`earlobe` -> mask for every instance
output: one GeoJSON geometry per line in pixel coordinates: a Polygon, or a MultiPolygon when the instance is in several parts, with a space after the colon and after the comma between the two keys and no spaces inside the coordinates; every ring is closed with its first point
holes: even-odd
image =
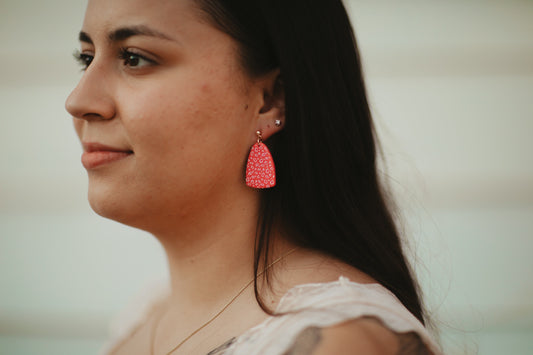
{"type": "Polygon", "coordinates": [[[266,86],[263,93],[263,105],[260,110],[256,129],[262,132],[263,139],[265,140],[283,128],[285,121],[285,96],[283,83],[280,76],[279,71],[276,71],[273,76],[269,81],[269,85],[266,86]]]}

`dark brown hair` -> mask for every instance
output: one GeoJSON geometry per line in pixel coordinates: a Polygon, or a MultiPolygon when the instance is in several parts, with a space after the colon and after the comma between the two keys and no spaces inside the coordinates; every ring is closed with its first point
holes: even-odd
{"type": "MultiPolygon", "coordinates": [[[[268,260],[272,225],[281,226],[291,240],[302,246],[326,253],[366,273],[394,293],[405,306],[424,324],[424,316],[417,285],[403,252],[398,232],[378,178],[376,163],[376,140],[365,88],[357,45],[349,19],[341,0],[195,0],[212,24],[232,37],[239,45],[239,52],[243,67],[252,76],[258,76],[279,68],[285,96],[286,121],[284,129],[266,142],[273,154],[277,171],[277,187],[262,191],[262,200],[256,240],[255,270],[257,274],[261,260],[268,260]]],[[[259,304],[266,309],[258,294],[256,279],[255,290],[259,304]]]]}

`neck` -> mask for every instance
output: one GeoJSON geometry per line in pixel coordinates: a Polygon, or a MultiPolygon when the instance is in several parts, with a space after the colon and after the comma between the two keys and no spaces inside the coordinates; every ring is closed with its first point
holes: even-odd
{"type": "Polygon", "coordinates": [[[181,216],[171,228],[164,233],[154,234],[163,246],[166,254],[169,268],[170,284],[170,291],[169,300],[174,304],[178,304],[186,309],[198,306],[206,307],[217,304],[253,278],[253,261],[258,205],[259,201],[257,192],[252,190],[237,200],[234,195],[230,197],[230,204],[226,199],[217,201],[212,199],[208,205],[199,206],[196,213],[181,216]]]}

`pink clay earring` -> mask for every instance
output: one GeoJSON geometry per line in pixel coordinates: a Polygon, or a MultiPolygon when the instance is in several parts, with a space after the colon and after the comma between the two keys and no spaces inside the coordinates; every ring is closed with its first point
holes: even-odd
{"type": "Polygon", "coordinates": [[[267,146],[262,141],[261,131],[257,131],[257,142],[252,147],[248,158],[246,172],[246,183],[249,187],[261,189],[274,187],[276,183],[275,166],[270,152],[267,146]]]}

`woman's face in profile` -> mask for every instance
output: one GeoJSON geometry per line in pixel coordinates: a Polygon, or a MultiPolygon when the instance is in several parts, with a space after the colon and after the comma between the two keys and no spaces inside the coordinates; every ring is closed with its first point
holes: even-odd
{"type": "Polygon", "coordinates": [[[159,225],[174,215],[185,217],[196,209],[201,209],[218,194],[232,193],[232,189],[243,186],[243,166],[248,150],[255,138],[254,112],[260,111],[259,89],[240,67],[235,42],[228,36],[210,25],[202,16],[192,0],[89,0],[80,38],[81,43],[80,58],[86,69],[78,85],[67,99],[66,108],[72,114],[76,131],[85,151],[82,161],[89,174],[89,200],[94,210],[101,215],[141,228],[149,229],[152,224],[159,225]]]}

